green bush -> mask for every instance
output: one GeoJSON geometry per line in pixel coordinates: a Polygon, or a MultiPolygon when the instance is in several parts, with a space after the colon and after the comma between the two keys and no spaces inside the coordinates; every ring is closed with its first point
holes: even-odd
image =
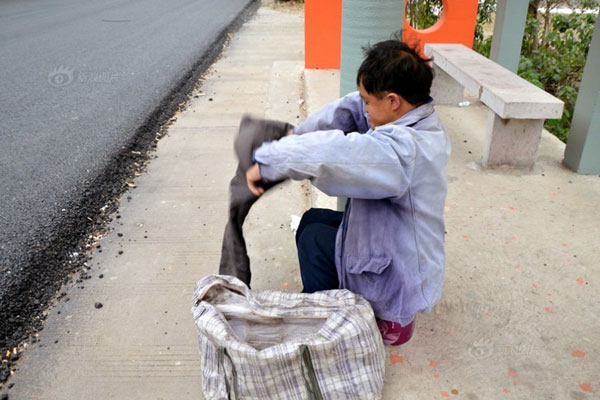
{"type": "Polygon", "coordinates": [[[473,49],[486,57],[489,57],[492,39],[491,36],[486,37],[484,33],[484,27],[488,25],[492,22],[496,7],[496,0],[479,0],[479,7],[475,32],[473,49]]]}
{"type": "MultiPolygon", "coordinates": [[[[574,12],[569,15],[553,15],[549,13],[542,17],[538,15],[537,7],[545,5],[555,7],[567,2],[558,0],[531,1],[523,39],[521,56],[518,71],[520,76],[565,102],[564,112],[560,119],[546,121],[545,128],[566,143],[568,136],[575,104],[595,24],[596,14],[587,14],[580,12],[574,12]]],[[[489,58],[492,38],[484,36],[483,27],[491,22],[496,5],[496,0],[479,0],[479,10],[473,49],[489,58]]],[[[582,0],[578,2],[570,2],[585,10],[598,9],[598,0],[582,0]]]]}
{"type": "Polygon", "coordinates": [[[406,6],[406,18],[411,26],[415,29],[422,30],[430,27],[436,23],[441,14],[443,5],[441,0],[410,0],[406,6]]]}
{"type": "Polygon", "coordinates": [[[551,18],[551,28],[546,31],[540,28],[541,22],[535,18],[528,18],[523,43],[519,69],[519,75],[564,101],[565,106],[562,118],[557,120],[548,120],[545,125],[548,130],[565,142],[568,136],[576,100],[593,32],[596,16],[592,14],[574,13],[567,15],[556,15],[551,18]],[[536,36],[538,41],[536,46],[536,36]]]}

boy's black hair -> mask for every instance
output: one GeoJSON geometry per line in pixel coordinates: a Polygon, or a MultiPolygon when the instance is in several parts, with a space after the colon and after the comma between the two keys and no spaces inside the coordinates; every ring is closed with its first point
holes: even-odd
{"type": "Polygon", "coordinates": [[[420,105],[429,99],[431,86],[433,78],[433,70],[428,63],[433,60],[421,57],[416,46],[412,47],[397,39],[376,43],[375,45],[364,48],[365,58],[360,67],[357,74],[357,86],[361,83],[368,93],[380,97],[385,92],[392,92],[397,94],[413,105],[420,105]]]}

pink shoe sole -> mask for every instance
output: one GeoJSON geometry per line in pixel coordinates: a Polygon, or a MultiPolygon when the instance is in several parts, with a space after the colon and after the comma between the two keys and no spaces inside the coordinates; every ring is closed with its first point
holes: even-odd
{"type": "Polygon", "coordinates": [[[416,317],[415,317],[412,322],[404,327],[399,324],[400,323],[378,319],[377,320],[377,324],[379,329],[382,336],[383,341],[385,345],[396,346],[402,345],[407,342],[412,338],[414,330],[414,324],[416,317]]]}

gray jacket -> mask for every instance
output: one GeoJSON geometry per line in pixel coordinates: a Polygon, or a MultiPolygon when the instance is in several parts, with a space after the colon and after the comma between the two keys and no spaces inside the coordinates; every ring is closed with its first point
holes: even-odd
{"type": "Polygon", "coordinates": [[[358,92],[354,92],[320,109],[296,128],[293,135],[264,144],[255,151],[254,158],[260,165],[261,174],[266,181],[275,181],[287,177],[295,179],[310,179],[314,185],[328,195],[348,197],[344,219],[338,231],[336,242],[336,264],[341,287],[362,295],[370,302],[378,318],[409,324],[417,312],[429,313],[441,294],[445,265],[443,215],[447,190],[446,167],[450,152],[450,142],[431,101],[412,110],[396,121],[371,130],[358,92]]]}

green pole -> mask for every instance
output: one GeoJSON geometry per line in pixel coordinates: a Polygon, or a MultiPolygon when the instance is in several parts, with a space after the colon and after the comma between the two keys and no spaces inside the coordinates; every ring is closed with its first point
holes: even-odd
{"type": "Polygon", "coordinates": [[[520,57],[522,43],[529,2],[524,0],[498,0],[497,5],[490,55],[490,59],[494,61],[517,74],[520,57]]]}
{"type": "Polygon", "coordinates": [[[402,29],[404,20],[404,0],[343,0],[342,11],[342,22],[340,76],[340,95],[343,96],[356,90],[356,73],[363,59],[362,47],[384,40],[390,39],[393,33],[402,29]]]}
{"type": "Polygon", "coordinates": [[[600,12],[596,22],[578,95],[575,107],[563,163],[578,173],[585,174],[600,174],[600,168],[600,41],[600,12]]]}
{"type": "MultiPolygon", "coordinates": [[[[340,95],[343,96],[357,89],[356,84],[356,75],[363,58],[362,47],[384,40],[390,39],[394,33],[402,29],[404,21],[404,0],[343,0],[342,13],[341,55],[340,66],[340,95]]],[[[344,210],[346,198],[338,198],[338,210],[344,210]]]]}

